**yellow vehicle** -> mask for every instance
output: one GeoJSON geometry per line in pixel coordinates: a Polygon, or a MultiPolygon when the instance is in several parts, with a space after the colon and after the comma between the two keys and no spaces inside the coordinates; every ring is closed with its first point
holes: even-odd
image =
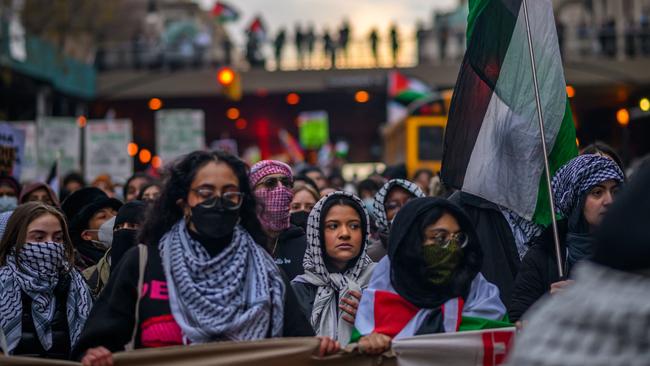
{"type": "Polygon", "coordinates": [[[383,162],[389,165],[405,163],[409,178],[419,169],[428,169],[436,173],[440,171],[442,159],[444,136],[444,132],[447,122],[447,113],[448,107],[447,98],[421,103],[409,113],[407,117],[396,123],[385,127],[382,132],[384,144],[384,151],[383,162]],[[426,113],[421,113],[425,105],[426,113]]]}

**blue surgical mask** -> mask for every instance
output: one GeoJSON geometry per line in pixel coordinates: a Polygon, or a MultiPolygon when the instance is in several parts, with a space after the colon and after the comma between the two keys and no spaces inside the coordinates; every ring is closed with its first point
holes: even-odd
{"type": "Polygon", "coordinates": [[[372,215],[373,211],[374,198],[370,197],[366,198],[364,198],[363,201],[365,207],[369,215],[372,215]]]}
{"type": "Polygon", "coordinates": [[[14,210],[17,206],[17,199],[18,198],[10,196],[4,195],[0,197],[0,212],[5,212],[14,210]]]}

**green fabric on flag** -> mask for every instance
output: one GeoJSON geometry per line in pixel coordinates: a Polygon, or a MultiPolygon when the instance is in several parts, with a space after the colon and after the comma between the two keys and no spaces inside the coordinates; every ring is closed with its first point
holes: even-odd
{"type": "Polygon", "coordinates": [[[356,327],[354,327],[352,331],[349,343],[357,343],[360,339],[362,336],[362,334],[358,331],[356,327]]]}
{"type": "MultiPolygon", "coordinates": [[[[567,96],[566,107],[564,117],[554,144],[549,157],[549,165],[552,177],[559,168],[578,155],[578,148],[576,142],[576,135],[574,122],[569,101],[567,96]]],[[[541,176],[536,208],[533,221],[543,226],[547,226],[551,224],[551,216],[549,199],[545,171],[541,176]]]]}
{"type": "Polygon", "coordinates": [[[489,319],[474,317],[469,317],[463,316],[459,328],[459,332],[466,331],[471,331],[488,329],[501,328],[513,327],[515,324],[510,323],[507,315],[501,321],[489,320],[489,319]]]}
{"type": "Polygon", "coordinates": [[[476,20],[482,12],[487,6],[491,0],[470,0],[469,3],[468,26],[467,29],[467,44],[470,40],[476,23],[476,20]]]}

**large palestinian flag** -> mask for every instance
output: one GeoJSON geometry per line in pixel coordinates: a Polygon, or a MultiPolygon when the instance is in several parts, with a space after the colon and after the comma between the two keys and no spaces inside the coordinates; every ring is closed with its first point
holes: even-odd
{"type": "MultiPolygon", "coordinates": [[[[535,96],[522,0],[470,0],[467,35],[468,46],[454,91],[445,138],[442,168],[442,178],[445,183],[508,208],[525,218],[544,225],[551,222],[535,96]]],[[[577,154],[575,129],[568,99],[551,0],[527,0],[540,91],[551,174],[577,154]]]]}

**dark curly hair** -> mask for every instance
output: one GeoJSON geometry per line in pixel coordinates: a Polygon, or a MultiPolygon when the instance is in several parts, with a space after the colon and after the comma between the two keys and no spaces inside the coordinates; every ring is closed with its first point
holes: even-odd
{"type": "Polygon", "coordinates": [[[244,162],[232,155],[219,151],[208,152],[204,151],[196,151],[186,155],[169,167],[166,173],[166,178],[159,198],[148,209],[140,236],[141,242],[150,245],[157,245],[163,235],[171,229],[173,225],[183,217],[183,209],[176,203],[180,200],[186,200],[190,190],[191,184],[199,170],[210,162],[221,162],[226,164],[233,170],[239,181],[239,191],[244,194],[243,201],[239,214],[241,219],[240,223],[258,244],[266,249],[266,238],[256,214],[256,208],[257,202],[251,190],[248,177],[248,169],[244,162]]]}

